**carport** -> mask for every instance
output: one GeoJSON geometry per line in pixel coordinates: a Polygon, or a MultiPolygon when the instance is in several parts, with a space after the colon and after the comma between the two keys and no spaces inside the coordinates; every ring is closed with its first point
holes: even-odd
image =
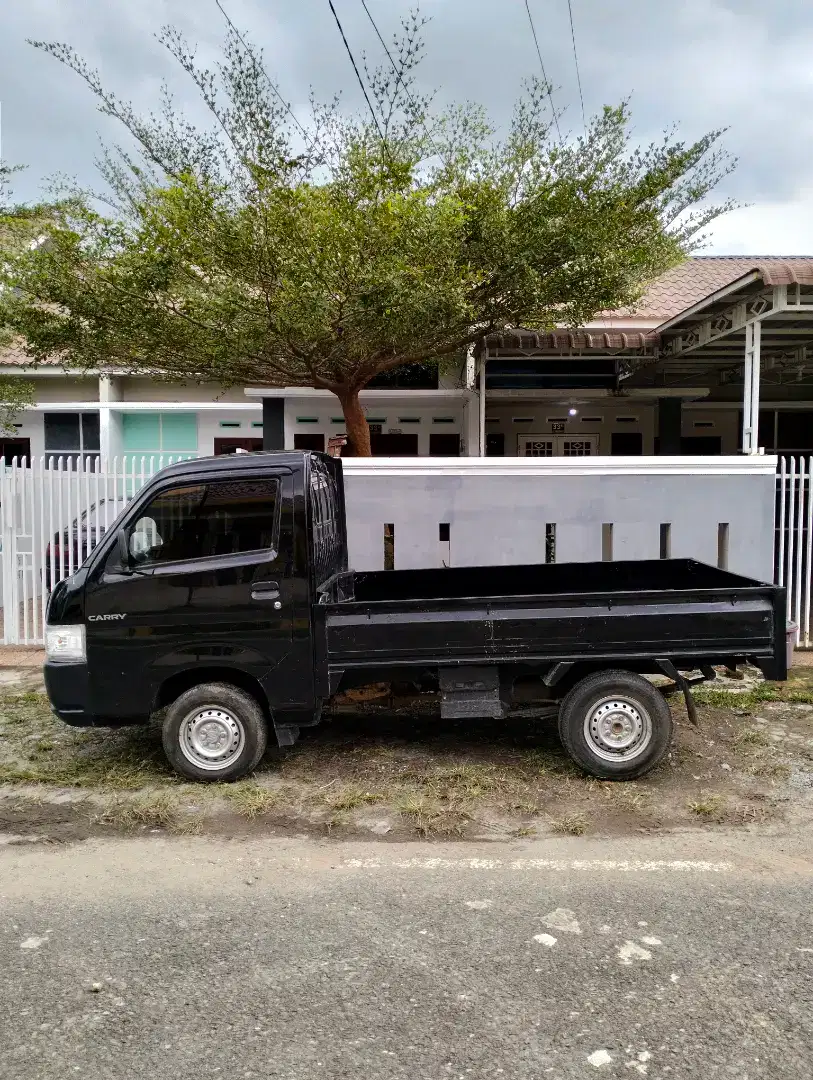
{"type": "Polygon", "coordinates": [[[813,387],[813,267],[809,259],[757,261],[752,270],[655,328],[659,338],[658,359],[645,365],[631,364],[628,374],[620,378],[624,389],[656,385],[674,391],[682,386],[701,385],[722,387],[742,383],[742,452],[748,454],[759,453],[760,386],[792,384],[797,393],[802,383],[813,387]]]}

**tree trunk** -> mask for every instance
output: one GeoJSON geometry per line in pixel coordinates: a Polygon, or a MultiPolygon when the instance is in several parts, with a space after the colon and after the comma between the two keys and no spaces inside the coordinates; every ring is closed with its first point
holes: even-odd
{"type": "Polygon", "coordinates": [[[345,420],[348,445],[346,452],[346,456],[372,457],[369,426],[360,404],[358,389],[354,389],[338,396],[341,403],[343,414],[345,420]]]}

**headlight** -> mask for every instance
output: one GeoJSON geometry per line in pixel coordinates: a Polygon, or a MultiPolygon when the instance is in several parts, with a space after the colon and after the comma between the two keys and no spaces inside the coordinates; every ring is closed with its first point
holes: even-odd
{"type": "Polygon", "coordinates": [[[63,626],[46,627],[45,643],[46,659],[54,661],[86,661],[85,629],[84,625],[67,625],[63,626]]]}

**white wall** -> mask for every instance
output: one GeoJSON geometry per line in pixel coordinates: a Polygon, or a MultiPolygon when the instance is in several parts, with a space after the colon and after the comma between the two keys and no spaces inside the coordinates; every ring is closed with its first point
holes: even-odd
{"type": "Polygon", "coordinates": [[[452,464],[448,459],[350,459],[344,460],[350,563],[357,570],[384,569],[384,524],[394,524],[395,569],[535,563],[546,561],[546,526],[556,525],[556,562],[594,561],[602,559],[602,526],[611,524],[613,559],[659,559],[661,552],[661,525],[670,525],[671,557],[692,557],[709,564],[718,563],[719,524],[727,524],[728,569],[769,582],[773,580],[774,513],[776,457],[739,457],[571,458],[462,458],[452,464]],[[450,542],[443,547],[439,542],[439,523],[450,525],[450,542]]]}
{"type": "Polygon", "coordinates": [[[722,454],[736,454],[739,450],[741,439],[738,408],[725,408],[717,409],[707,406],[699,407],[689,404],[684,407],[682,414],[682,436],[721,436],[722,454]]]}
{"type": "Polygon", "coordinates": [[[218,384],[175,384],[164,381],[138,377],[122,377],[119,382],[122,401],[222,401],[243,402],[247,400],[242,385],[225,390],[218,384]]]}
{"type": "Polygon", "coordinates": [[[26,411],[20,414],[15,425],[17,437],[30,439],[32,457],[44,454],[44,425],[43,412],[26,411]]]}
{"type": "Polygon", "coordinates": [[[94,377],[71,377],[49,376],[31,380],[35,387],[35,399],[38,403],[82,402],[93,402],[99,400],[99,379],[94,377]]]}
{"type": "Polygon", "coordinates": [[[203,456],[210,455],[214,452],[214,439],[220,437],[245,438],[262,438],[262,428],[253,428],[252,423],[262,423],[262,406],[258,401],[256,409],[248,410],[230,410],[225,405],[223,409],[202,411],[198,412],[198,453],[203,456]],[[220,421],[238,423],[239,427],[221,428],[220,421]]]}

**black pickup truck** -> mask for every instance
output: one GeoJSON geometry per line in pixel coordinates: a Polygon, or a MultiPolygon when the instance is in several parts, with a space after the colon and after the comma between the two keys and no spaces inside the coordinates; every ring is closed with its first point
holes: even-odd
{"type": "Polygon", "coordinates": [[[664,693],[681,690],[693,715],[690,683],[714,676],[713,666],[751,661],[773,680],[787,677],[784,590],[690,560],[494,566],[355,573],[348,568],[342,462],[317,453],[283,452],[194,460],[166,467],[138,493],[76,574],[55,586],[47,610],[45,680],[54,711],[67,723],[79,726],[145,723],[157,710],[166,709],[162,732],[166,753],[177,771],[196,780],[233,780],[252,771],[263,756],[269,731],[281,747],[294,743],[301,729],[318,723],[324,702],[343,688],[384,680],[437,686],[443,717],[506,717],[516,680],[538,680],[538,698],[558,717],[560,736],[570,756],[595,777],[622,779],[639,777],[659,763],[669,748],[673,726],[664,693]],[[667,676],[658,688],[645,675],[667,676]]]}

